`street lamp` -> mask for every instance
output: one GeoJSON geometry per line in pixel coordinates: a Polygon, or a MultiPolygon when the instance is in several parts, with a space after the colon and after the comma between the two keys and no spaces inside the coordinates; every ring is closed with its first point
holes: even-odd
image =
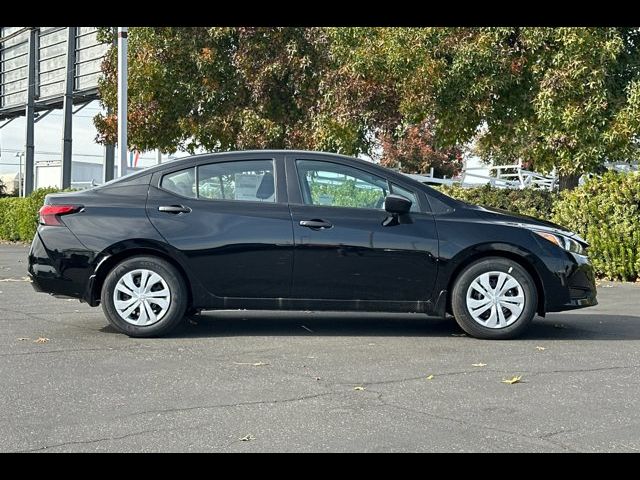
{"type": "Polygon", "coordinates": [[[19,172],[18,181],[19,197],[23,197],[23,193],[22,172],[22,160],[24,156],[24,152],[19,152],[14,156],[19,157],[19,172]]]}

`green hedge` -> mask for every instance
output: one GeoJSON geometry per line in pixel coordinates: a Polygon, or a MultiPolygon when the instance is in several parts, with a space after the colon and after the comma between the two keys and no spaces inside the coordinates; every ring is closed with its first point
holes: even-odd
{"type": "Polygon", "coordinates": [[[558,193],[531,189],[517,190],[495,188],[488,185],[475,188],[464,188],[457,186],[439,187],[440,191],[455,198],[476,204],[503,209],[518,213],[552,221],[580,234],[590,243],[589,256],[599,277],[612,279],[634,281],[640,278],[640,174],[624,174],[613,172],[608,172],[600,178],[592,178],[575,190],[558,193]]]}
{"type": "Polygon", "coordinates": [[[520,214],[548,220],[551,220],[553,213],[553,208],[558,194],[549,191],[529,188],[523,190],[499,188],[490,186],[488,184],[480,187],[466,188],[457,185],[451,186],[444,186],[437,188],[443,193],[454,198],[459,199],[474,204],[497,208],[520,214]]]}
{"type": "Polygon", "coordinates": [[[599,275],[607,278],[633,281],[640,278],[640,174],[622,174],[608,171],[602,178],[590,180],[576,190],[562,192],[555,206],[554,221],[579,233],[590,243],[590,258],[599,275]]]}
{"type": "Polygon", "coordinates": [[[12,197],[8,197],[0,198],[0,239],[12,241],[21,241],[30,242],[34,236],[37,228],[38,220],[38,212],[44,202],[45,195],[59,190],[53,188],[37,189],[29,196],[24,198],[12,197]]]}

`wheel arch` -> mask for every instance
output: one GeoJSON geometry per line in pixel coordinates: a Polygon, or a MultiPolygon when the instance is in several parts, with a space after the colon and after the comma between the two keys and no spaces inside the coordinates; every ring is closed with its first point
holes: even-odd
{"type": "Polygon", "coordinates": [[[161,258],[175,267],[183,279],[187,288],[188,300],[188,306],[193,305],[193,283],[184,266],[172,255],[166,250],[151,244],[139,245],[119,246],[115,246],[99,255],[94,271],[90,278],[85,295],[87,303],[92,306],[98,306],[100,302],[101,291],[105,280],[108,274],[116,265],[125,260],[137,256],[149,256],[161,258]]]}
{"type": "Polygon", "coordinates": [[[509,259],[517,263],[527,271],[534,281],[537,293],[537,313],[542,316],[545,316],[545,293],[542,279],[531,258],[532,254],[519,248],[510,245],[498,246],[493,244],[484,248],[477,249],[460,260],[450,276],[447,286],[447,295],[446,310],[449,314],[452,311],[451,302],[453,286],[459,276],[468,266],[477,261],[485,258],[498,257],[509,259]]]}

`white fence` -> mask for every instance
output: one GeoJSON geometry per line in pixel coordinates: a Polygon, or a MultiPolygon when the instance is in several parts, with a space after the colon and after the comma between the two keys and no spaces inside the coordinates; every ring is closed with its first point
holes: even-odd
{"type": "MultiPolygon", "coordinates": [[[[434,176],[433,167],[429,174],[405,174],[410,177],[421,182],[430,184],[459,185],[463,187],[476,187],[486,183],[499,188],[511,188],[515,189],[534,188],[549,190],[558,190],[558,177],[554,170],[550,175],[545,175],[523,168],[520,161],[518,164],[468,168],[465,160],[465,165],[460,176],[451,178],[439,178],[434,176]],[[495,176],[478,173],[488,171],[495,172],[495,176]],[[470,182],[471,177],[476,181],[470,182]]],[[[639,167],[638,162],[623,163],[609,162],[604,164],[607,169],[623,172],[638,171],[639,167]]]]}

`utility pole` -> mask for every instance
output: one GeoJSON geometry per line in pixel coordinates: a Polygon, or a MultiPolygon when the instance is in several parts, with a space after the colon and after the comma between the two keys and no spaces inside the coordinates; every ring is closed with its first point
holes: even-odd
{"type": "Polygon", "coordinates": [[[128,145],[127,134],[127,102],[128,68],[127,59],[128,41],[127,37],[128,33],[128,27],[118,27],[118,75],[117,79],[118,87],[118,139],[119,161],[119,176],[121,177],[127,174],[127,149],[128,145]]]}
{"type": "Polygon", "coordinates": [[[24,197],[30,195],[34,187],[34,135],[36,79],[37,39],[37,32],[36,27],[31,27],[29,31],[27,61],[27,103],[25,112],[26,120],[26,143],[25,148],[26,154],[25,175],[23,193],[24,197]]]}
{"type": "Polygon", "coordinates": [[[64,114],[62,148],[62,179],[61,184],[63,189],[71,188],[72,166],[72,132],[73,110],[73,95],[75,75],[75,55],[76,27],[68,27],[67,41],[66,64],[66,74],[65,91],[63,99],[63,110],[64,114]]]}

